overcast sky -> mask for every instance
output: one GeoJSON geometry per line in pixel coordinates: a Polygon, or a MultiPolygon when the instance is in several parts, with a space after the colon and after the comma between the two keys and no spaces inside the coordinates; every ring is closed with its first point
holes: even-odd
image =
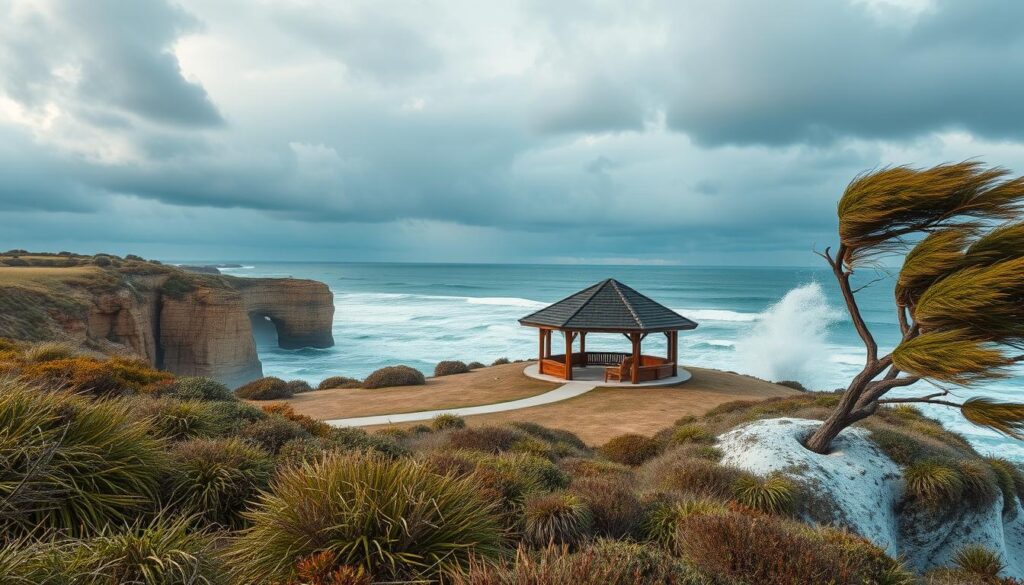
{"type": "Polygon", "coordinates": [[[974,157],[1024,174],[1024,3],[1017,0],[694,0],[554,1],[124,0],[0,0],[0,247],[140,254],[165,259],[640,262],[816,265],[812,250],[834,242],[836,198],[855,173],[886,164],[925,165],[974,157]]]}

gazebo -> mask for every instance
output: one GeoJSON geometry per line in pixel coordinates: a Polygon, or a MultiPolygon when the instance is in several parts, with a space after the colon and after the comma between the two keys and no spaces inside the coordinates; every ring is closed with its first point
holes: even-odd
{"type": "Polygon", "coordinates": [[[521,325],[539,328],[538,374],[573,380],[573,367],[604,366],[604,380],[629,381],[634,384],[677,376],[678,364],[678,331],[696,329],[697,324],[614,279],[607,279],[518,320],[521,325]],[[587,352],[586,337],[588,333],[620,333],[631,341],[631,353],[605,352],[587,352]],[[642,354],[642,343],[648,334],[661,332],[667,337],[667,354],[665,358],[642,354]],[[562,331],[565,341],[564,354],[552,355],[552,335],[554,331],[562,331]],[[574,341],[579,338],[579,351],[574,351],[574,341]]]}

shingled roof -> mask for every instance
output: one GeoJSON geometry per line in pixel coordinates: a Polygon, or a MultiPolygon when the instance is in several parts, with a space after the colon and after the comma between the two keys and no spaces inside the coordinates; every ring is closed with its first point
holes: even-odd
{"type": "Polygon", "coordinates": [[[607,279],[518,320],[521,325],[577,330],[651,332],[695,329],[697,324],[614,279],[607,279]]]}

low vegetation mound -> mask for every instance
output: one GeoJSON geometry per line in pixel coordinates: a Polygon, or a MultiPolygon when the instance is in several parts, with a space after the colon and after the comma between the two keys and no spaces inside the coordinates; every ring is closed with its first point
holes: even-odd
{"type": "Polygon", "coordinates": [[[242,399],[251,400],[273,400],[291,398],[294,394],[293,387],[288,382],[276,377],[264,377],[245,384],[235,390],[235,396],[242,399]]]}
{"type": "Polygon", "coordinates": [[[360,380],[343,376],[333,376],[325,379],[320,382],[317,387],[318,390],[331,389],[344,389],[359,388],[363,385],[360,380]]]}
{"type": "Polygon", "coordinates": [[[461,361],[449,360],[439,362],[435,367],[434,372],[435,377],[466,373],[471,370],[468,365],[461,361]]]}
{"type": "Polygon", "coordinates": [[[363,387],[370,389],[400,386],[425,385],[426,381],[424,376],[420,371],[405,365],[398,365],[385,367],[372,372],[363,382],[363,387]]]}
{"type": "Polygon", "coordinates": [[[471,558],[494,558],[502,552],[503,532],[496,520],[493,503],[483,500],[473,480],[435,474],[428,467],[410,460],[387,460],[376,455],[329,456],[319,462],[285,470],[273,481],[270,491],[263,493],[245,516],[253,525],[242,532],[229,553],[234,569],[244,582],[281,582],[297,577],[297,562],[327,552],[337,569],[346,564],[362,566],[378,580],[431,579],[444,572],[468,566],[471,558]],[[288,558],[296,559],[296,564],[281,563],[288,558]]]}

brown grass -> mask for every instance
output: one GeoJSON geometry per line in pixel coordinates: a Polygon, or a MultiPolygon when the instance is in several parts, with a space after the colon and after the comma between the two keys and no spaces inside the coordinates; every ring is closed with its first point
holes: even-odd
{"type": "Polygon", "coordinates": [[[370,389],[330,389],[296,395],[286,401],[298,413],[321,419],[332,419],[473,406],[519,399],[543,393],[558,387],[558,384],[528,378],[522,372],[525,364],[509,364],[475,370],[464,374],[428,379],[426,385],[370,389]]]}
{"type": "MultiPolygon", "coordinates": [[[[751,377],[709,369],[690,368],[692,379],[676,387],[654,388],[598,388],[579,397],[547,405],[506,412],[466,417],[469,426],[517,421],[529,421],[549,427],[570,430],[591,445],[603,444],[613,437],[628,433],[653,435],[684,415],[701,415],[714,407],[727,402],[799,395],[797,391],[751,377]]],[[[438,401],[428,405],[425,395],[432,384],[464,381],[479,375],[494,372],[508,372],[513,378],[505,387],[490,386],[486,377],[480,381],[473,405],[522,398],[509,393],[509,388],[518,388],[515,379],[544,384],[521,375],[523,363],[482,369],[458,376],[428,381],[428,386],[404,390],[404,399],[400,398],[391,404],[403,409],[391,412],[405,412],[455,406],[438,401]]],[[[371,412],[348,412],[342,416],[358,416],[390,412],[378,404],[364,405],[371,412]]],[[[362,394],[352,402],[355,409],[359,400],[371,400],[383,393],[379,390],[362,394]]],[[[298,412],[308,412],[297,403],[313,395],[304,395],[292,400],[298,412]]],[[[321,396],[328,392],[348,393],[357,392],[339,390],[313,393],[321,396]]],[[[328,402],[318,404],[319,408],[329,408],[328,402]]],[[[323,414],[312,414],[324,418],[330,418],[323,414]]],[[[400,389],[389,390],[397,393],[400,389]]]]}

